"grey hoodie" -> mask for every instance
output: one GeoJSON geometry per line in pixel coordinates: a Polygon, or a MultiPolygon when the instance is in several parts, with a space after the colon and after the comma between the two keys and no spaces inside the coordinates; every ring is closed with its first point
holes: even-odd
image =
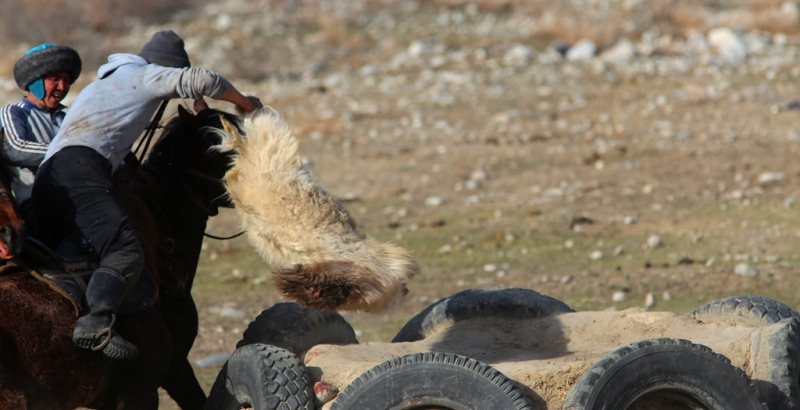
{"type": "Polygon", "coordinates": [[[90,147],[108,159],[115,170],[123,161],[125,156],[130,152],[132,145],[146,127],[162,101],[174,98],[198,98],[207,96],[218,100],[231,85],[222,76],[204,68],[170,68],[148,63],[145,59],[133,54],[112,54],[106,63],[98,69],[98,78],[81,91],[71,106],[59,131],[51,143],[45,156],[44,162],[65,147],[74,146],[90,147]]]}

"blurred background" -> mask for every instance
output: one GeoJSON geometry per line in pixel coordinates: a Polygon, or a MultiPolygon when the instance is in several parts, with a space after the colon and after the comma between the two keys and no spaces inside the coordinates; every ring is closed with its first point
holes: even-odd
{"type": "MultiPolygon", "coordinates": [[[[111,0],[0,0],[0,97],[6,103],[22,97],[12,78],[13,63],[25,50],[47,40],[76,48],[84,59],[84,72],[66,101],[68,105],[111,51],[137,52],[154,31],[171,28],[184,38],[193,64],[216,70],[284,115],[301,143],[300,151],[321,184],[344,203],[365,234],[406,247],[419,259],[423,272],[409,284],[410,295],[404,304],[382,315],[346,314],[362,341],[389,341],[407,320],[430,303],[466,288],[527,287],[563,300],[577,310],[644,309],[687,312],[705,301],[735,294],[759,294],[800,307],[800,218],[797,201],[800,195],[799,56],[800,6],[796,1],[766,0],[402,0],[295,1],[287,0],[140,0],[135,2],[111,0]]],[[[281,298],[272,285],[270,270],[242,237],[231,241],[206,240],[194,292],[201,315],[201,331],[190,358],[207,388],[250,320],[281,298]]],[[[219,236],[241,229],[234,211],[213,218],[208,231],[219,236]]]]}

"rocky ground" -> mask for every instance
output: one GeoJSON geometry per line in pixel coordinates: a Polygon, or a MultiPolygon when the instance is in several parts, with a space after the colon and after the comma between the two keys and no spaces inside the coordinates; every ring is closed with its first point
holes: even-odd
{"type": "MultiPolygon", "coordinates": [[[[404,305],[384,315],[347,314],[362,341],[389,340],[407,319],[436,299],[473,287],[527,287],[560,299],[579,310],[625,309],[631,306],[685,312],[710,298],[752,292],[798,306],[800,220],[798,216],[800,133],[798,4],[787,1],[613,1],[517,2],[511,1],[297,2],[227,0],[181,13],[164,26],[136,25],[113,45],[134,52],[153,30],[170,26],[184,36],[194,63],[214,68],[285,115],[301,142],[301,151],[323,186],[344,202],[366,234],[410,248],[423,266],[404,305]]],[[[206,244],[195,293],[201,316],[201,332],[191,356],[207,387],[250,320],[281,297],[272,289],[269,270],[242,239],[206,244]]],[[[217,234],[237,231],[236,215],[227,212],[212,222],[209,230],[217,234]]],[[[18,96],[11,78],[0,79],[0,92],[7,100],[18,96]]],[[[92,76],[88,70],[76,86],[77,90],[92,76]]]]}

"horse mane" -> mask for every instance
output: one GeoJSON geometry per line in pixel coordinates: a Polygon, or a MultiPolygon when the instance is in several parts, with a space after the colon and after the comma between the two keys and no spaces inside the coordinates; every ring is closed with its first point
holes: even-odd
{"type": "MultiPolygon", "coordinates": [[[[180,184],[178,180],[186,177],[185,170],[192,167],[191,155],[199,155],[203,153],[189,151],[200,142],[201,135],[216,141],[220,139],[213,130],[221,125],[220,117],[237,124],[238,120],[231,114],[215,110],[206,110],[195,117],[180,107],[179,114],[170,119],[163,129],[159,139],[148,156],[141,164],[131,156],[126,160],[126,165],[115,174],[116,182],[123,187],[121,198],[133,218],[146,260],[146,268],[163,292],[184,292],[190,287],[197,264],[184,265],[175,255],[173,235],[181,230],[172,225],[176,222],[168,215],[172,209],[183,207],[187,200],[177,195],[173,185],[180,184]]],[[[210,209],[199,209],[198,212],[207,212],[203,217],[216,214],[216,208],[210,209]]],[[[199,149],[208,150],[212,144],[208,142],[207,146],[200,144],[199,149]]]]}

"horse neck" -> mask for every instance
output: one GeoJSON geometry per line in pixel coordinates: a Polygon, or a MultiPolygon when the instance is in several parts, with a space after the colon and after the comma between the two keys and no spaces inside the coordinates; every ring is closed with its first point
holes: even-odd
{"type": "Polygon", "coordinates": [[[163,294],[186,295],[191,289],[196,272],[204,234],[209,215],[187,198],[179,170],[174,169],[171,162],[154,160],[147,163],[141,167],[142,185],[137,196],[143,203],[139,205],[140,234],[146,256],[148,269],[153,273],[163,294]]]}

